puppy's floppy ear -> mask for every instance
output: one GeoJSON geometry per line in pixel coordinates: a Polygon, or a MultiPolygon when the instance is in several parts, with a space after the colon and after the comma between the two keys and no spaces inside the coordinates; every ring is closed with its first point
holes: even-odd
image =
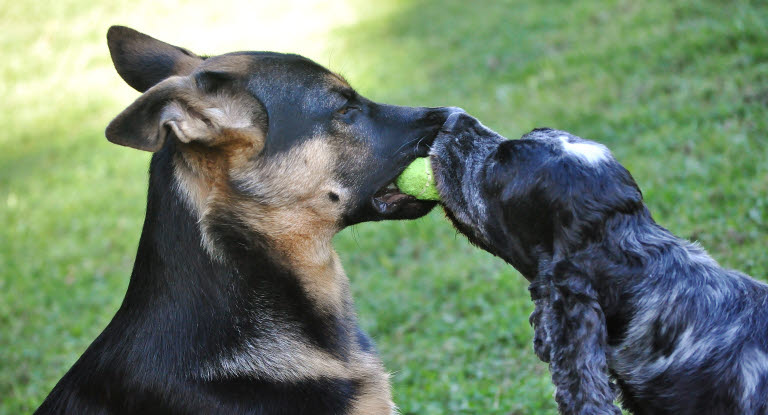
{"type": "Polygon", "coordinates": [[[614,405],[615,387],[610,379],[607,361],[607,330],[605,316],[598,300],[598,293],[592,285],[593,278],[569,260],[561,260],[536,277],[540,280],[532,294],[536,304],[539,320],[545,324],[536,330],[543,330],[543,338],[548,343],[541,351],[548,355],[551,375],[556,389],[555,397],[561,414],[621,415],[621,410],[614,405]]]}
{"type": "Polygon", "coordinates": [[[239,131],[255,137],[263,137],[263,132],[257,122],[259,115],[263,112],[258,101],[252,98],[248,101],[225,94],[203,92],[201,86],[208,73],[203,72],[194,77],[174,76],[163,81],[151,88],[115,118],[107,127],[105,134],[108,140],[117,144],[151,152],[159,151],[170,136],[184,143],[196,142],[207,145],[214,144],[224,130],[239,131]]]}
{"type": "Polygon", "coordinates": [[[202,58],[183,48],[171,45],[124,26],[113,26],[108,30],[107,37],[108,45],[114,66],[121,77],[132,87],[140,92],[144,92],[164,79],[174,75],[188,75],[202,62],[202,58]]]}

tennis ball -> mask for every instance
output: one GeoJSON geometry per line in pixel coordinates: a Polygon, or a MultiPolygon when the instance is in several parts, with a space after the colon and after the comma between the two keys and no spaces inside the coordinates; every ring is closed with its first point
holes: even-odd
{"type": "Polygon", "coordinates": [[[421,200],[432,200],[436,201],[440,200],[439,194],[435,185],[434,176],[429,158],[418,158],[408,166],[396,180],[396,185],[401,192],[412,196],[421,200]]]}

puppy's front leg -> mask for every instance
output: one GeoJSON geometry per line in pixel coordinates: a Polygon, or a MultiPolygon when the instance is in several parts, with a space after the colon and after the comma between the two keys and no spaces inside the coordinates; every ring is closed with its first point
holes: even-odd
{"type": "Polygon", "coordinates": [[[534,298],[537,307],[531,318],[537,326],[535,342],[546,342],[548,346],[537,347],[537,355],[544,360],[540,353],[548,356],[551,375],[556,389],[555,397],[561,414],[621,415],[620,409],[614,405],[615,393],[608,375],[606,359],[606,327],[605,318],[597,299],[597,294],[591,284],[591,279],[571,262],[564,259],[553,266],[550,273],[540,274],[532,285],[537,284],[531,292],[540,298],[534,298]]]}

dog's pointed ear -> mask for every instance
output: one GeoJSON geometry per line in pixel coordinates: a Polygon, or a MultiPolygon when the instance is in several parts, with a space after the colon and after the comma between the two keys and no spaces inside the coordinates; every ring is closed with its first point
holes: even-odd
{"type": "Polygon", "coordinates": [[[224,130],[239,130],[251,133],[261,130],[253,124],[253,117],[246,105],[235,106],[224,103],[201,90],[198,77],[186,76],[173,76],[152,87],[121,113],[108,125],[105,134],[108,140],[117,144],[151,152],[159,151],[170,136],[184,143],[196,142],[208,145],[214,144],[224,130]]]}
{"type": "Polygon", "coordinates": [[[107,41],[113,63],[119,75],[132,87],[140,92],[144,92],[164,79],[174,75],[189,75],[204,59],[185,49],[171,45],[124,26],[111,26],[107,34],[107,41]]]}

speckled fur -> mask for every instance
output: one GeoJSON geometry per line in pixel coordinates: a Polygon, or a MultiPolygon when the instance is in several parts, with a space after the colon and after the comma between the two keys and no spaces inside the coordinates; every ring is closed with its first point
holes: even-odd
{"type": "Polygon", "coordinates": [[[723,269],[698,245],[677,237],[653,221],[633,177],[600,145],[558,130],[536,129],[519,140],[504,140],[465,113],[450,116],[431,151],[438,185],[449,217],[475,244],[499,256],[517,268],[531,283],[530,292],[536,308],[530,319],[535,328],[534,351],[549,365],[561,414],[620,414],[613,400],[617,395],[624,408],[633,414],[768,414],[768,286],[736,271],[723,269]]]}

